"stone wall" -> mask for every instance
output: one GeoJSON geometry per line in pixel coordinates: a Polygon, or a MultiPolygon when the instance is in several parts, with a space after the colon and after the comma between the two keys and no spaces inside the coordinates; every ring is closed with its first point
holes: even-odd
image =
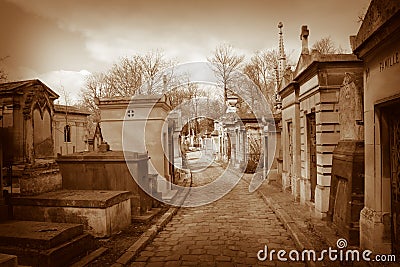
{"type": "Polygon", "coordinates": [[[58,153],[62,155],[67,154],[71,154],[77,152],[82,152],[88,149],[88,147],[86,143],[89,136],[87,136],[87,118],[88,114],[82,113],[83,114],[69,113],[66,116],[66,112],[58,111],[54,116],[53,128],[54,142],[54,155],[56,156],[58,153]],[[70,136],[71,138],[70,142],[65,142],[64,137],[64,127],[68,124],[70,127],[71,132],[70,136]]]}
{"type": "Polygon", "coordinates": [[[284,189],[290,189],[295,199],[299,201],[300,195],[300,179],[301,175],[300,144],[300,107],[298,101],[298,91],[293,88],[291,93],[285,96],[282,100],[282,136],[281,134],[282,144],[283,167],[282,174],[282,185],[284,189]]]}

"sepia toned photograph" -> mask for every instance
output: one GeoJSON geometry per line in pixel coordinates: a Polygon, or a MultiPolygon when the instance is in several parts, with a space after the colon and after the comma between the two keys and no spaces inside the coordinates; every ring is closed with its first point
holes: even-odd
{"type": "Polygon", "coordinates": [[[0,0],[0,196],[0,266],[91,267],[257,266],[318,267],[394,267],[400,265],[400,0],[247,0],[80,0],[0,0]]]}

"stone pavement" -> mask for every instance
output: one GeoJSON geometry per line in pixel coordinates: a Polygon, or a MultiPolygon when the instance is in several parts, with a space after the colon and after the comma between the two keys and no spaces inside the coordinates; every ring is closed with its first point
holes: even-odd
{"type": "MultiPolygon", "coordinates": [[[[181,208],[171,221],[139,255],[130,266],[135,266],[304,266],[304,263],[294,263],[274,261],[259,261],[256,253],[267,245],[269,251],[273,249],[277,250],[284,249],[288,251],[297,247],[287,231],[274,213],[272,209],[267,206],[258,193],[248,193],[248,184],[242,179],[235,188],[224,197],[208,205],[192,208],[181,208]]],[[[204,184],[204,180],[211,181],[221,173],[222,168],[213,164],[203,172],[193,173],[193,186],[204,184]]]]}
{"type": "MultiPolygon", "coordinates": [[[[330,248],[337,249],[337,240],[343,238],[338,232],[334,225],[329,221],[322,220],[314,216],[313,209],[307,205],[303,205],[294,199],[290,192],[282,190],[282,186],[275,181],[264,181],[257,191],[274,211],[291,235],[295,242],[298,251],[305,249],[312,249],[317,252],[317,256],[323,250],[330,248]]],[[[333,266],[370,267],[374,266],[385,267],[399,267],[400,264],[395,262],[390,263],[386,262],[379,263],[379,262],[351,261],[330,261],[326,254],[323,261],[308,261],[307,265],[312,267],[315,266],[333,266]]],[[[357,246],[346,246],[346,249],[364,251],[357,246]]],[[[245,174],[243,180],[249,182],[252,178],[250,174],[245,174]]]]}
{"type": "MultiPolygon", "coordinates": [[[[289,191],[283,191],[281,185],[275,181],[270,182],[266,181],[256,190],[263,195],[266,201],[280,217],[283,216],[288,218],[281,218],[281,221],[286,224],[290,224],[292,222],[296,225],[297,231],[301,233],[304,237],[299,241],[303,244],[298,244],[298,248],[303,249],[303,247],[310,249],[314,249],[318,251],[325,249],[330,246],[332,247],[336,247],[336,242],[341,237],[329,222],[319,219],[314,216],[312,208],[306,205],[299,204],[299,201],[294,201],[293,197],[289,191]],[[283,211],[281,215],[279,211],[283,211]]],[[[244,174],[243,180],[250,181],[252,175],[244,174]]]]}

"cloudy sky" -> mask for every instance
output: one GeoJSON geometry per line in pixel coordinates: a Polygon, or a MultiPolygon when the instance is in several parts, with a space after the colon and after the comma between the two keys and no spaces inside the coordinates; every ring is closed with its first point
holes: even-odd
{"type": "Polygon", "coordinates": [[[62,86],[76,97],[84,82],[85,75],[106,69],[120,57],[146,52],[156,49],[162,49],[167,57],[182,62],[205,61],[219,43],[230,43],[240,52],[250,57],[255,50],[278,48],[278,22],[282,21],[284,25],[285,48],[292,56],[293,60],[297,61],[301,43],[299,38],[301,25],[308,25],[310,32],[309,40],[310,44],[323,37],[330,36],[337,45],[350,51],[349,36],[356,34],[359,28],[358,16],[367,10],[370,0],[195,0],[118,0],[114,1],[92,0],[0,0],[0,29],[2,37],[0,43],[0,57],[7,57],[2,66],[9,74],[11,80],[39,78],[57,92],[62,86]]]}

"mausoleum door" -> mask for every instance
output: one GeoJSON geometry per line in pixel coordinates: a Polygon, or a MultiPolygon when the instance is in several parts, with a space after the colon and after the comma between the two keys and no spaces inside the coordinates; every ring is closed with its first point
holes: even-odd
{"type": "Polygon", "coordinates": [[[397,107],[391,108],[390,117],[388,123],[390,128],[389,132],[390,136],[390,148],[391,182],[391,198],[392,238],[393,252],[398,255],[400,255],[400,112],[397,107]]]}
{"type": "Polygon", "coordinates": [[[314,201],[315,197],[315,190],[317,182],[317,167],[316,146],[316,128],[315,113],[310,113],[312,114],[307,115],[308,134],[307,139],[308,137],[309,158],[308,156],[309,164],[309,172],[311,191],[311,201],[314,201]]]}

